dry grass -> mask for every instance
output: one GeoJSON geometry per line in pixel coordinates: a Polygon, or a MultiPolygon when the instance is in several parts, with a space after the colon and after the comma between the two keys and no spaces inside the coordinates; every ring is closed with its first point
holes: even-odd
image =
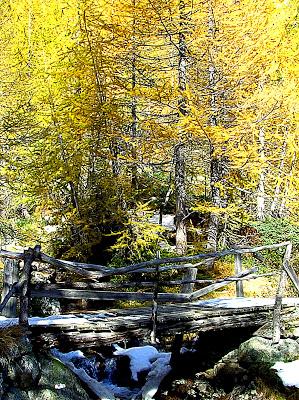
{"type": "MultiPolygon", "coordinates": [[[[278,281],[278,276],[269,276],[255,279],[247,280],[243,280],[244,289],[244,293],[245,297],[274,297],[276,293],[278,281]]],[[[214,279],[222,279],[235,274],[233,261],[217,260],[214,265],[214,268],[210,278],[214,279]]],[[[220,289],[205,296],[206,299],[211,298],[234,298],[236,295],[236,287],[234,283],[232,283],[220,289]]],[[[286,293],[287,296],[291,296],[292,294],[291,288],[287,288],[286,293]]]]}
{"type": "Polygon", "coordinates": [[[18,342],[23,335],[23,329],[18,326],[19,325],[15,325],[2,329],[0,329],[0,357],[9,357],[9,355],[13,347],[15,347],[18,342]]]}
{"type": "Polygon", "coordinates": [[[273,387],[271,387],[266,384],[260,379],[259,378],[256,382],[256,386],[257,392],[259,396],[259,399],[264,400],[299,400],[299,393],[295,391],[292,392],[288,394],[284,394],[279,392],[278,390],[273,387]]]}

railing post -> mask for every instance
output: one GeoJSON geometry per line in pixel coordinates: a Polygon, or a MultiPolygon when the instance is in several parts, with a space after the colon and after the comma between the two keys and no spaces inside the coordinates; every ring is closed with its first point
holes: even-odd
{"type": "MultiPolygon", "coordinates": [[[[235,274],[237,275],[242,272],[242,255],[240,254],[235,254],[235,274]]],[[[236,297],[244,297],[244,291],[243,282],[241,281],[237,281],[236,284],[236,297]]]]}
{"type": "MultiPolygon", "coordinates": [[[[18,282],[19,276],[19,261],[12,259],[4,258],[3,263],[4,263],[3,278],[3,284],[2,297],[1,301],[3,301],[5,297],[12,288],[13,284],[18,282]]],[[[14,297],[9,299],[2,312],[2,315],[9,318],[17,317],[17,299],[18,298],[14,297]]]]}
{"type": "Polygon", "coordinates": [[[22,286],[21,285],[20,305],[19,324],[22,326],[27,327],[28,325],[29,310],[30,304],[30,283],[31,279],[32,263],[35,259],[39,257],[41,247],[38,244],[34,249],[30,248],[24,251],[24,264],[20,282],[22,286]]]}
{"type": "Polygon", "coordinates": [[[281,329],[281,316],[282,300],[287,281],[287,271],[291,255],[292,247],[292,243],[289,243],[286,248],[282,266],[281,271],[280,277],[277,289],[275,303],[273,313],[273,330],[272,343],[278,343],[280,339],[281,329]]]}
{"type": "MultiPolygon", "coordinates": [[[[155,283],[153,295],[152,306],[152,317],[151,315],[152,323],[152,330],[150,336],[150,340],[152,344],[157,344],[157,336],[156,332],[157,328],[157,322],[158,302],[159,284],[160,276],[159,265],[156,265],[155,270],[155,283]]],[[[157,251],[157,259],[161,258],[160,257],[160,251],[157,251]]]]}
{"type": "Polygon", "coordinates": [[[191,267],[191,266],[186,269],[186,272],[183,278],[183,281],[186,281],[187,283],[182,284],[181,293],[185,293],[187,294],[192,293],[195,285],[195,283],[189,281],[193,281],[196,279],[197,273],[197,268],[191,267]]]}

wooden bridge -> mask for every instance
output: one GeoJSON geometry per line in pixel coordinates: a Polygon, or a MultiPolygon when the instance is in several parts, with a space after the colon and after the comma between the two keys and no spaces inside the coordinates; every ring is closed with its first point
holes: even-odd
{"type": "Polygon", "coordinates": [[[299,292],[299,280],[289,263],[292,246],[290,242],[276,244],[252,248],[230,249],[220,252],[173,258],[156,259],[120,268],[109,268],[100,265],[86,264],[55,259],[41,252],[40,246],[19,253],[0,250],[0,256],[6,260],[4,290],[0,311],[10,316],[19,298],[19,318],[7,320],[30,328],[34,336],[48,345],[61,344],[71,347],[91,347],[115,342],[134,337],[149,337],[154,343],[157,336],[189,332],[209,331],[235,327],[261,326],[273,316],[273,341],[279,340],[281,311],[288,312],[299,304],[299,298],[283,298],[284,288],[288,277],[299,292]],[[242,255],[247,254],[256,255],[265,250],[274,250],[282,248],[286,249],[279,275],[276,299],[244,299],[243,281],[257,278],[270,274],[257,274],[257,267],[242,271],[242,255]],[[74,300],[75,299],[95,300],[103,304],[103,311],[88,311],[48,318],[29,318],[30,300],[35,297],[42,297],[74,300]],[[213,261],[228,255],[233,256],[235,261],[235,275],[221,280],[197,279],[197,271],[213,261]],[[40,263],[45,264],[50,268],[71,272],[73,276],[81,277],[79,282],[61,282],[49,284],[34,284],[34,273],[40,263]],[[228,284],[235,284],[238,301],[234,299],[223,300],[198,300],[204,296],[228,284]],[[146,302],[148,306],[136,308],[109,310],[104,305],[104,301],[135,300],[146,302]],[[185,272],[180,280],[172,280],[162,275],[173,270],[185,272]],[[111,281],[114,276],[130,276],[131,279],[120,283],[111,281]],[[176,293],[162,292],[164,287],[181,287],[180,292],[176,293]],[[22,264],[19,273],[15,272],[18,264],[22,264]],[[132,276],[139,277],[133,283],[132,276]]]}

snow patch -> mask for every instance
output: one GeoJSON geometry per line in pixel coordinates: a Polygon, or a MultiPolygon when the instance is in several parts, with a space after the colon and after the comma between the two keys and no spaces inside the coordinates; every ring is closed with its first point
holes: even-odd
{"type": "MultiPolygon", "coordinates": [[[[275,298],[248,298],[238,297],[236,298],[219,298],[204,300],[200,300],[192,302],[192,306],[196,305],[201,307],[218,308],[237,308],[263,306],[274,306],[275,302],[275,298]]],[[[284,298],[282,302],[283,305],[299,305],[299,298],[284,298]]]]}
{"type": "Polygon", "coordinates": [[[294,387],[299,388],[299,376],[298,372],[299,366],[299,360],[297,360],[290,362],[286,363],[278,361],[270,368],[276,370],[277,375],[279,376],[282,381],[284,386],[290,387],[294,387]]]}
{"type": "MultiPolygon", "coordinates": [[[[108,316],[110,314],[106,314],[100,313],[102,314],[96,314],[89,316],[88,314],[72,315],[74,314],[62,315],[55,315],[47,317],[31,317],[28,322],[30,326],[39,326],[72,325],[78,325],[87,324],[93,320],[102,319],[108,316]]],[[[4,328],[9,326],[18,324],[18,318],[7,318],[0,315],[0,328],[4,328]]]]}
{"type": "Polygon", "coordinates": [[[152,346],[134,347],[128,349],[124,349],[117,345],[113,345],[116,350],[113,354],[115,355],[128,356],[130,359],[130,366],[132,378],[133,380],[138,381],[138,373],[142,371],[150,370],[152,365],[151,362],[155,357],[156,359],[159,353],[156,348],[152,346]]]}

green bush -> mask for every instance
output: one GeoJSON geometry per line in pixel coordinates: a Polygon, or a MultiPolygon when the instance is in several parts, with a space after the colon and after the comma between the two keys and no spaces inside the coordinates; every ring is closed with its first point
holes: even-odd
{"type": "Polygon", "coordinates": [[[266,245],[276,243],[287,241],[291,241],[294,247],[299,247],[299,225],[293,222],[287,218],[268,218],[262,222],[257,222],[254,224],[259,234],[262,244],[266,245]]]}

